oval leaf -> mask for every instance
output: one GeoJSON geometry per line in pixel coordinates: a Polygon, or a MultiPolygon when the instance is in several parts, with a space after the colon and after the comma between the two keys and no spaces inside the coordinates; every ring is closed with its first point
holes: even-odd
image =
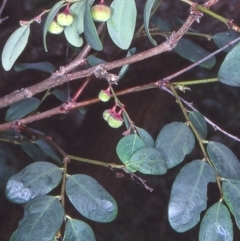
{"type": "MultiPolygon", "coordinates": [[[[191,61],[192,62],[196,62],[207,56],[212,53],[207,51],[198,45],[191,41],[187,39],[181,38],[178,43],[176,47],[173,50],[177,53],[182,57],[191,61]]],[[[215,65],[216,61],[215,57],[211,57],[211,58],[205,61],[198,65],[205,68],[210,69],[215,65]]]]}
{"type": "Polygon", "coordinates": [[[8,180],[5,191],[7,197],[11,202],[18,203],[23,203],[27,202],[35,197],[39,195],[43,195],[48,193],[56,187],[60,182],[62,178],[62,173],[60,169],[56,166],[50,163],[44,162],[37,162],[32,164],[31,164],[26,167],[21,171],[15,175],[14,175],[8,180]]]}
{"type": "Polygon", "coordinates": [[[220,201],[209,208],[205,214],[201,223],[199,235],[199,241],[229,241],[233,240],[233,226],[231,220],[230,214],[228,210],[225,205],[223,205],[220,201]]]}
{"type": "Polygon", "coordinates": [[[128,165],[132,168],[137,170],[142,173],[146,174],[157,175],[162,175],[166,173],[167,171],[167,167],[162,155],[159,151],[152,147],[146,147],[137,151],[131,156],[130,161],[128,165]]]}
{"type": "Polygon", "coordinates": [[[49,62],[40,62],[36,63],[28,63],[18,64],[14,66],[14,70],[18,72],[31,69],[36,70],[43,71],[41,72],[53,73],[55,71],[55,67],[49,62]]]}
{"type": "Polygon", "coordinates": [[[195,111],[191,111],[188,116],[193,125],[197,131],[200,137],[204,140],[207,136],[207,124],[205,119],[203,115],[199,112],[195,111]]]}
{"type": "Polygon", "coordinates": [[[66,224],[64,236],[63,241],[96,241],[93,230],[92,229],[88,224],[82,221],[75,219],[69,219],[66,224]]]}
{"type": "Polygon", "coordinates": [[[226,146],[220,143],[216,142],[209,142],[207,146],[207,151],[210,158],[217,172],[221,177],[240,180],[240,163],[238,159],[232,151],[226,146]]]}
{"type": "Polygon", "coordinates": [[[157,42],[152,38],[150,34],[149,29],[148,27],[151,14],[151,11],[154,4],[156,0],[147,0],[147,1],[144,8],[144,23],[145,31],[151,43],[155,46],[157,46],[157,42]]]}
{"type": "Polygon", "coordinates": [[[61,8],[62,8],[65,2],[64,0],[60,0],[62,1],[58,1],[52,8],[48,14],[44,24],[43,31],[43,42],[44,48],[47,53],[48,49],[47,51],[46,41],[46,36],[50,25],[53,20],[60,9],[61,8]]]}
{"type": "Polygon", "coordinates": [[[87,59],[88,63],[92,66],[96,66],[97,65],[106,63],[107,62],[103,60],[92,55],[88,56],[87,59]]]}
{"type": "Polygon", "coordinates": [[[27,141],[24,141],[20,143],[21,148],[35,161],[45,161],[45,156],[43,152],[35,145],[27,141]]]}
{"type": "Polygon", "coordinates": [[[35,240],[42,241],[51,241],[53,240],[63,221],[64,217],[64,210],[62,206],[59,201],[55,198],[50,196],[39,196],[29,201],[26,205],[24,209],[24,215],[20,222],[18,227],[16,231],[12,235],[9,241],[31,241],[35,240]]]}
{"type": "Polygon", "coordinates": [[[155,144],[155,148],[159,150],[163,155],[166,162],[168,168],[172,168],[180,163],[184,160],[186,154],[189,154],[192,150],[195,144],[195,139],[190,129],[186,124],[178,122],[173,122],[173,123],[165,125],[157,137],[155,144]]]}
{"type": "Polygon", "coordinates": [[[30,98],[21,100],[12,104],[8,109],[6,113],[5,119],[6,121],[7,122],[15,120],[20,119],[25,116],[36,110],[39,106],[41,102],[40,100],[34,97],[30,98]]]}
{"type": "Polygon", "coordinates": [[[113,14],[109,21],[107,22],[107,26],[109,34],[114,43],[120,48],[123,49],[128,49],[131,43],[135,29],[137,12],[136,9],[135,0],[114,0],[111,5],[112,11],[113,9],[113,14]]]}
{"type": "Polygon", "coordinates": [[[66,193],[69,199],[74,206],[78,211],[80,213],[85,217],[91,220],[99,222],[110,222],[116,218],[118,209],[116,202],[112,196],[94,179],[92,177],[85,175],[77,174],[68,178],[66,184],[66,193]]]}
{"type": "Polygon", "coordinates": [[[169,221],[173,229],[179,232],[184,232],[190,229],[196,225],[199,221],[201,212],[207,207],[207,186],[209,182],[215,182],[215,174],[213,170],[206,162],[199,160],[195,160],[190,163],[186,164],[181,170],[174,181],[171,193],[168,209],[168,213],[169,221]]]}
{"type": "Polygon", "coordinates": [[[83,40],[79,35],[77,31],[76,25],[72,24],[71,25],[64,28],[64,33],[67,40],[70,44],[76,47],[81,47],[83,43],[83,40]]]}
{"type": "MultiPolygon", "coordinates": [[[[232,30],[228,30],[230,31],[221,32],[217,32],[219,33],[214,34],[213,39],[216,45],[220,48],[226,45],[230,42],[234,40],[238,37],[239,37],[239,33],[236,32],[232,30]]],[[[234,44],[225,49],[222,51],[229,52],[233,49],[236,44],[234,44]]]]}
{"type": "Polygon", "coordinates": [[[57,98],[61,101],[64,102],[65,102],[69,99],[68,94],[64,91],[60,89],[54,89],[51,93],[57,98]]]}
{"type": "Polygon", "coordinates": [[[17,172],[17,168],[16,157],[12,154],[12,150],[9,150],[7,146],[5,145],[0,145],[0,189],[1,191],[4,190],[6,184],[10,177],[17,172]],[[12,161],[9,161],[10,160],[12,161]]]}
{"type": "Polygon", "coordinates": [[[72,4],[70,8],[70,13],[74,16],[74,20],[73,24],[74,24],[76,29],[77,29],[78,34],[80,34],[84,32],[84,26],[83,19],[84,21],[85,8],[86,0],[81,0],[83,1],[79,1],[72,4]]]}
{"type": "Polygon", "coordinates": [[[239,87],[240,85],[239,71],[240,59],[240,54],[239,56],[240,48],[240,44],[237,44],[227,55],[222,63],[220,68],[218,74],[219,81],[223,83],[228,85],[233,86],[239,87]]]}
{"type": "Polygon", "coordinates": [[[3,68],[7,71],[9,71],[12,67],[16,60],[22,52],[24,49],[27,43],[30,32],[30,26],[28,25],[26,25],[19,28],[15,31],[12,34],[7,41],[4,47],[2,54],[2,62],[3,68]]]}
{"type": "Polygon", "coordinates": [[[84,33],[87,43],[94,49],[98,51],[101,51],[103,48],[102,44],[100,40],[94,23],[91,14],[90,9],[90,5],[87,1],[85,6],[84,23],[84,33]]]}
{"type": "Polygon", "coordinates": [[[39,139],[35,141],[36,145],[48,156],[54,160],[59,163],[62,163],[61,160],[56,153],[56,151],[45,141],[41,139],[39,139]]]}
{"type": "Polygon", "coordinates": [[[116,149],[117,154],[119,158],[126,166],[128,170],[133,172],[137,170],[133,169],[129,166],[128,165],[130,161],[131,156],[138,150],[146,146],[145,145],[145,144],[138,135],[134,134],[130,135],[128,135],[123,137],[118,143],[116,149]]]}
{"type": "Polygon", "coordinates": [[[223,196],[224,200],[228,206],[230,210],[234,216],[236,221],[236,223],[238,226],[239,229],[240,227],[240,204],[239,199],[240,201],[240,181],[238,180],[228,179],[224,179],[222,184],[223,196]]]}
{"type": "Polygon", "coordinates": [[[137,128],[137,132],[140,138],[142,139],[146,146],[151,147],[155,146],[154,145],[154,141],[151,135],[145,130],[141,128],[137,127],[135,128],[137,128]]]}

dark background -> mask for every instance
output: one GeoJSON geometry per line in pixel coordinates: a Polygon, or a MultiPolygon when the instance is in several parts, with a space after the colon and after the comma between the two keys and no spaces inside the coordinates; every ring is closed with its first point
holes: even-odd
{"type": "MultiPolygon", "coordinates": [[[[115,177],[113,172],[105,168],[88,164],[72,162],[69,166],[69,174],[84,173],[92,176],[115,198],[118,204],[119,210],[116,220],[107,224],[97,223],[86,220],[76,211],[72,205],[67,205],[67,213],[74,218],[85,220],[93,228],[97,241],[129,241],[133,240],[144,241],[149,240],[154,241],[177,240],[182,241],[189,240],[197,240],[199,225],[187,232],[181,234],[177,233],[170,227],[167,217],[167,207],[172,184],[181,167],[189,161],[203,158],[196,144],[195,150],[186,159],[184,163],[170,170],[163,176],[150,176],[139,174],[154,190],[151,194],[141,186],[127,179],[119,179],[115,177]]],[[[102,118],[102,112],[113,106],[113,102],[108,103],[99,103],[85,108],[85,115],[76,110],[66,116],[49,118],[29,125],[40,130],[51,136],[67,153],[87,158],[108,162],[120,163],[115,150],[117,144],[122,136],[123,128],[115,130],[110,128],[102,118]]],[[[199,86],[192,86],[191,91],[181,95],[189,101],[205,115],[222,128],[235,135],[240,136],[240,119],[238,97],[240,93],[239,88],[235,88],[218,83],[199,86]]],[[[145,129],[155,138],[163,126],[174,121],[184,121],[183,115],[175,102],[174,98],[161,90],[149,90],[120,97],[135,124],[145,129]]],[[[189,61],[183,59],[171,51],[138,63],[132,64],[128,72],[115,89],[119,90],[159,80],[189,65],[189,61]]],[[[42,41],[42,28],[44,21],[40,24],[32,24],[30,37],[27,47],[16,63],[50,61],[57,68],[68,63],[72,52],[69,48],[63,36],[47,35],[48,53],[44,52],[42,41]]],[[[0,27],[0,52],[10,35],[18,26],[18,20],[28,20],[39,14],[44,9],[50,8],[56,1],[40,0],[36,1],[24,0],[9,0],[1,17],[10,16],[0,27]]],[[[30,70],[18,73],[13,70],[6,72],[0,66],[0,93],[1,97],[13,91],[39,82],[49,76],[45,73],[30,70]]],[[[17,225],[23,214],[23,206],[10,203],[4,197],[3,189],[0,199],[0,240],[7,241],[17,225]]],[[[160,17],[168,20],[175,16],[185,20],[189,13],[188,5],[177,0],[169,1],[164,0],[157,13],[160,17]]],[[[230,19],[234,19],[235,24],[240,25],[240,3],[236,0],[222,0],[211,9],[217,13],[230,19]]],[[[215,77],[226,53],[222,53],[216,56],[217,64],[211,71],[198,67],[178,77],[178,81],[215,77]]],[[[225,25],[208,16],[204,16],[199,23],[195,23],[192,27],[202,33],[212,34],[229,29],[225,25]]],[[[216,131],[209,125],[208,139],[224,143],[240,158],[239,143],[216,131]]],[[[88,99],[97,95],[100,90],[107,88],[107,82],[99,80],[93,80],[85,91],[81,99],[88,99]]],[[[17,146],[10,144],[8,146],[14,155],[18,157],[18,168],[24,167],[32,161],[17,146]]],[[[117,49],[108,38],[103,51],[98,56],[108,61],[117,49]]],[[[210,205],[219,200],[219,193],[215,184],[210,184],[208,194],[209,198],[208,203],[210,205]]],[[[132,46],[137,48],[139,52],[152,47],[146,37],[135,41],[132,46]]],[[[202,38],[190,38],[209,51],[213,51],[217,48],[213,43],[202,38]]],[[[60,87],[71,96],[83,80],[77,80],[60,87]]],[[[39,110],[43,111],[61,103],[51,96],[39,110]]],[[[142,25],[143,19],[142,15],[145,0],[137,0],[138,12],[138,26],[142,25]]],[[[240,231],[235,227],[234,234],[234,240],[240,240],[240,231]]],[[[0,110],[1,123],[3,123],[7,108],[0,110]]],[[[165,40],[161,37],[155,37],[159,44],[165,40]]],[[[118,59],[126,53],[117,56],[118,59]]],[[[54,192],[59,193],[59,189],[54,192]]],[[[196,1],[200,3],[205,1],[196,1]]]]}

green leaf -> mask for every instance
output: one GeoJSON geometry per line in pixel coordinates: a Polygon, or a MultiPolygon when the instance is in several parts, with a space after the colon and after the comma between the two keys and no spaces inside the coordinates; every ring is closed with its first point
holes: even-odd
{"type": "Polygon", "coordinates": [[[60,1],[58,1],[52,8],[48,14],[44,24],[43,31],[43,42],[44,48],[47,53],[48,50],[46,44],[46,36],[50,25],[54,19],[59,10],[62,8],[65,2],[64,0],[60,1]]]}
{"type": "Polygon", "coordinates": [[[239,229],[240,227],[240,201],[239,203],[240,197],[240,181],[238,180],[228,179],[224,179],[222,185],[223,196],[224,200],[232,213],[234,215],[236,222],[236,223],[238,226],[239,229]]]}
{"type": "Polygon", "coordinates": [[[106,63],[107,62],[103,60],[92,55],[88,56],[87,59],[88,63],[92,66],[96,66],[97,65],[106,63]]]}
{"type": "Polygon", "coordinates": [[[6,145],[0,145],[0,190],[4,189],[7,182],[10,177],[17,172],[16,163],[14,163],[15,161],[14,162],[15,157],[6,145]],[[11,160],[10,162],[8,161],[11,160]]]}
{"type": "Polygon", "coordinates": [[[62,178],[62,171],[56,166],[50,163],[46,162],[37,162],[31,164],[26,167],[21,171],[15,175],[14,175],[8,180],[5,191],[7,197],[11,202],[18,203],[23,203],[27,202],[37,196],[47,194],[57,186],[60,182],[62,178]]]}
{"type": "Polygon", "coordinates": [[[148,38],[153,45],[156,46],[157,46],[157,42],[153,39],[149,31],[149,28],[148,27],[151,14],[152,8],[156,0],[147,0],[147,1],[144,8],[144,23],[145,31],[148,37],[148,38]]]}
{"type": "Polygon", "coordinates": [[[82,221],[75,219],[69,219],[66,224],[64,236],[63,241],[96,241],[94,233],[91,227],[86,223],[82,221]]]}
{"type": "Polygon", "coordinates": [[[89,176],[81,174],[77,174],[68,178],[66,184],[66,193],[69,199],[74,206],[78,211],[80,213],[85,217],[91,220],[99,222],[110,222],[116,218],[118,209],[116,202],[112,196],[99,184],[96,180],[89,176]]]}
{"type": "Polygon", "coordinates": [[[2,54],[2,62],[3,68],[7,71],[9,71],[12,67],[16,60],[22,52],[24,49],[27,43],[30,32],[30,26],[28,25],[24,25],[26,26],[23,26],[14,31],[7,41],[4,47],[2,54]]]}
{"type": "Polygon", "coordinates": [[[114,0],[110,6],[113,11],[113,14],[109,21],[107,22],[107,26],[109,34],[114,43],[120,48],[123,49],[128,49],[131,43],[133,36],[135,28],[136,22],[136,18],[137,14],[135,2],[134,0],[114,0]]]}
{"type": "Polygon", "coordinates": [[[59,201],[55,198],[51,196],[39,196],[29,201],[26,205],[24,209],[24,215],[20,222],[18,227],[16,231],[12,235],[9,241],[35,241],[33,240],[42,241],[52,241],[58,230],[59,230],[64,218],[64,210],[62,206],[59,201]]]}
{"type": "Polygon", "coordinates": [[[117,154],[119,158],[126,166],[128,170],[133,172],[137,170],[133,169],[129,166],[128,165],[130,161],[131,156],[138,150],[146,146],[145,145],[145,144],[138,135],[134,134],[130,135],[128,135],[123,137],[118,143],[116,149],[117,154]]]}
{"type": "MultiPolygon", "coordinates": [[[[207,56],[212,53],[207,51],[198,45],[191,41],[187,39],[183,38],[181,38],[178,43],[176,47],[173,50],[177,53],[182,57],[192,62],[196,62],[207,56]]],[[[205,68],[210,69],[215,65],[216,61],[215,57],[211,57],[211,58],[198,65],[205,68]]]]}
{"type": "MultiPolygon", "coordinates": [[[[236,32],[232,30],[229,30],[224,32],[219,32],[215,34],[214,33],[213,39],[216,45],[220,48],[226,45],[230,42],[234,40],[238,37],[239,37],[239,33],[236,32]]],[[[234,44],[223,50],[223,51],[228,52],[229,52],[235,47],[237,43],[235,44],[234,44]]]]}
{"type": "Polygon", "coordinates": [[[69,98],[68,99],[68,94],[62,90],[60,89],[54,89],[51,93],[57,98],[61,101],[64,102],[66,102],[69,98]]]}
{"type": "Polygon", "coordinates": [[[228,210],[225,205],[223,205],[220,201],[209,208],[205,214],[201,223],[199,234],[199,241],[229,241],[233,240],[233,228],[229,211],[228,210]]]}
{"type": "Polygon", "coordinates": [[[36,63],[28,63],[18,64],[14,65],[14,70],[18,72],[31,69],[36,70],[37,70],[48,73],[53,73],[55,71],[55,67],[49,62],[40,62],[36,63]]]}
{"type": "Polygon", "coordinates": [[[207,151],[210,158],[217,172],[221,177],[240,180],[240,163],[238,159],[232,151],[226,146],[220,143],[212,141],[208,143],[207,147],[207,151]]]}
{"type": "Polygon", "coordinates": [[[71,25],[64,28],[64,33],[67,40],[70,44],[76,47],[81,47],[83,44],[83,39],[79,36],[76,26],[73,24],[71,24],[71,25]]]}
{"type": "Polygon", "coordinates": [[[137,132],[139,136],[143,141],[147,147],[153,147],[154,145],[154,141],[151,135],[145,130],[141,128],[137,127],[135,128],[137,128],[137,132]]]}
{"type": "Polygon", "coordinates": [[[183,161],[186,155],[190,153],[194,147],[195,143],[195,139],[190,129],[186,124],[179,122],[173,122],[173,123],[165,125],[162,129],[157,137],[155,144],[155,148],[159,150],[163,155],[167,165],[168,169],[173,167],[177,165],[183,161]]]}
{"type": "Polygon", "coordinates": [[[60,159],[56,153],[56,151],[45,141],[41,139],[39,139],[35,141],[36,145],[48,156],[54,160],[59,163],[62,163],[61,159],[60,159]]]}
{"type": "Polygon", "coordinates": [[[79,35],[83,33],[84,31],[84,20],[85,8],[86,0],[83,0],[76,2],[72,4],[70,8],[70,12],[73,16],[74,17],[74,21],[73,23],[75,26],[79,35]]]}
{"type": "Polygon", "coordinates": [[[173,28],[172,24],[168,21],[164,19],[162,19],[154,15],[153,15],[150,20],[150,22],[154,25],[162,32],[169,32],[173,30],[173,28]]]}
{"type": "Polygon", "coordinates": [[[197,131],[200,137],[204,140],[207,136],[207,124],[205,119],[203,115],[199,112],[195,111],[191,111],[188,116],[193,125],[197,131]]]}
{"type": "Polygon", "coordinates": [[[130,161],[128,165],[132,168],[137,170],[142,173],[146,174],[157,175],[162,175],[166,173],[167,171],[167,167],[163,157],[159,151],[152,147],[145,147],[137,151],[131,156],[130,161]]]}
{"type": "Polygon", "coordinates": [[[103,47],[98,35],[96,28],[91,15],[90,8],[91,5],[90,5],[87,1],[85,6],[84,23],[84,33],[87,43],[94,49],[98,51],[104,50],[103,49],[103,47]]]}
{"type": "Polygon", "coordinates": [[[20,143],[21,148],[35,161],[37,162],[40,161],[45,161],[45,156],[41,149],[40,149],[35,145],[30,142],[26,141],[24,141],[20,143]]]}
{"type": "MultiPolygon", "coordinates": [[[[118,74],[119,78],[118,77],[118,81],[124,76],[129,68],[130,65],[124,65],[120,70],[118,74]]],[[[127,53],[126,57],[130,57],[130,56],[134,55],[135,51],[136,53],[136,48],[131,48],[127,53]]]]}
{"type": "Polygon", "coordinates": [[[219,81],[225,84],[232,86],[239,87],[240,85],[240,67],[239,69],[240,61],[240,54],[239,56],[240,48],[240,43],[239,43],[228,53],[221,65],[219,70],[218,75],[219,81]]]}
{"type": "Polygon", "coordinates": [[[39,106],[41,102],[40,100],[34,97],[26,99],[24,99],[14,103],[9,107],[6,113],[5,120],[7,122],[9,122],[15,120],[20,119],[25,116],[36,110],[39,106]]]}
{"type": "Polygon", "coordinates": [[[215,174],[213,170],[206,162],[199,160],[195,160],[185,165],[181,170],[177,176],[174,182],[172,187],[168,209],[168,213],[169,221],[173,229],[179,232],[184,232],[190,229],[196,225],[199,221],[201,212],[207,207],[207,186],[209,182],[215,182],[215,174]]]}

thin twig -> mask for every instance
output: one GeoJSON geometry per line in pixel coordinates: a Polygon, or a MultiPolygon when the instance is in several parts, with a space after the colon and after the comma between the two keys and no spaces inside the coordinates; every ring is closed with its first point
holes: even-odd
{"type": "MultiPolygon", "coordinates": [[[[204,115],[205,120],[217,131],[217,130],[221,132],[227,136],[228,136],[233,139],[240,142],[240,138],[229,133],[224,130],[217,125],[206,117],[204,115]]],[[[179,97],[182,102],[191,109],[195,111],[196,111],[200,112],[194,107],[193,108],[193,104],[188,102],[184,99],[181,97],[179,97]]],[[[162,87],[162,91],[163,90],[174,96],[173,92],[167,88],[166,87],[162,87]]]]}
{"type": "Polygon", "coordinates": [[[185,68],[161,80],[162,81],[169,81],[185,72],[191,69],[212,57],[221,52],[225,49],[234,44],[240,41],[240,37],[239,37],[234,40],[229,42],[229,43],[217,50],[205,57],[196,62],[185,68]]]}
{"type": "Polygon", "coordinates": [[[8,16],[7,16],[3,18],[1,18],[2,13],[5,7],[8,0],[3,0],[0,10],[0,24],[2,24],[4,20],[5,21],[7,18],[8,20],[8,16]]]}

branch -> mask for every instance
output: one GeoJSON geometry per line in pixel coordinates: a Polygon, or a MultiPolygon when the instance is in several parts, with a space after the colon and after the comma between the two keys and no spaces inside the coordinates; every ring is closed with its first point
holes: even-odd
{"type": "MultiPolygon", "coordinates": [[[[37,84],[21,90],[18,90],[10,94],[0,98],[0,108],[6,107],[13,103],[21,100],[26,98],[30,98],[36,94],[48,89],[61,85],[66,82],[73,81],[73,80],[85,77],[92,75],[95,71],[96,67],[91,68],[70,74],[64,74],[72,67],[67,66],[62,68],[57,72],[52,75],[52,76],[37,84]]],[[[177,32],[172,34],[166,41],[158,46],[151,49],[127,58],[122,59],[108,63],[102,64],[103,69],[109,70],[129,64],[134,63],[173,49],[181,38],[190,27],[194,21],[198,21],[202,14],[197,10],[193,7],[191,7],[191,13],[184,24],[177,32]]],[[[76,62],[76,65],[80,62],[76,62]]]]}

